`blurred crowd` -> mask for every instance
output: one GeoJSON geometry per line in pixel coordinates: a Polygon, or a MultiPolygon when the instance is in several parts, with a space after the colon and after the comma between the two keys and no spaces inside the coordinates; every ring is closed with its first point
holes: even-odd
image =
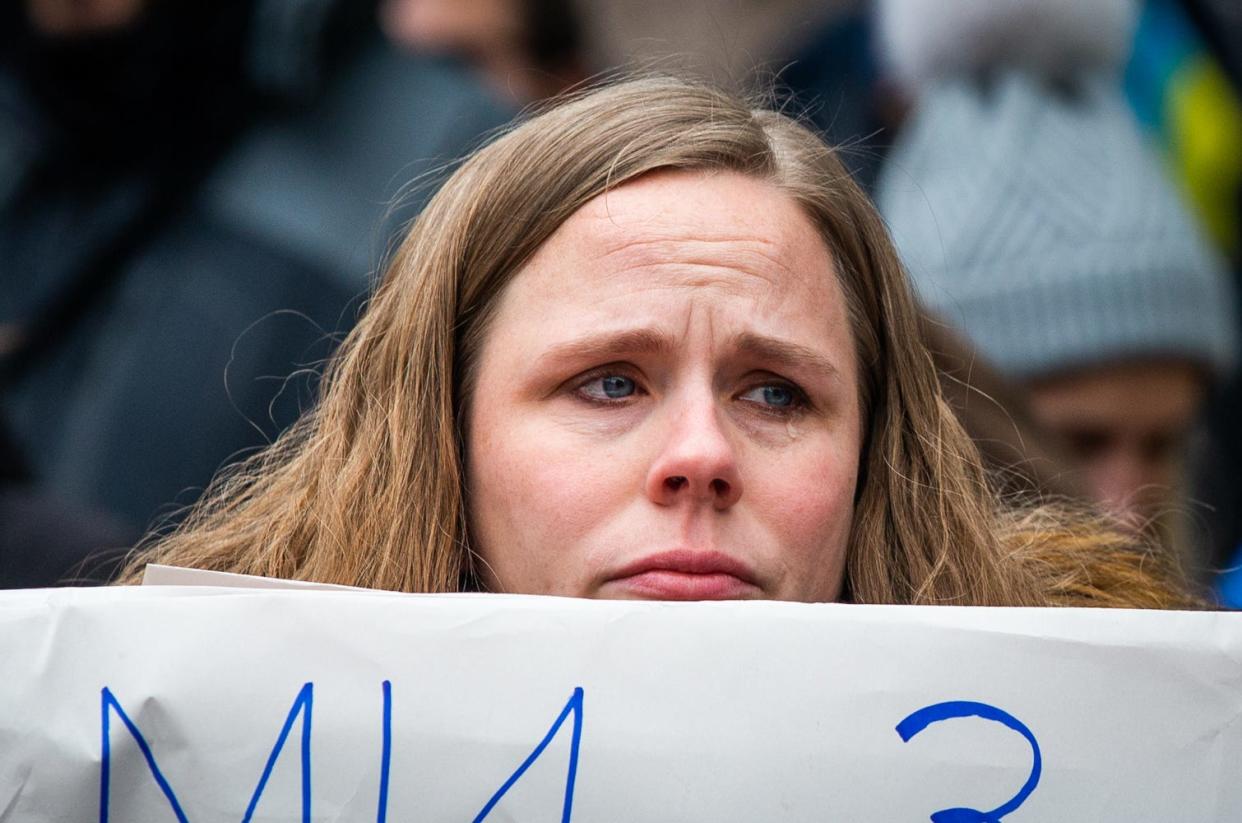
{"type": "Polygon", "coordinates": [[[168,528],[222,466],[267,444],[315,398],[317,368],[353,322],[388,249],[454,162],[515,116],[592,80],[622,71],[676,71],[768,95],[824,132],[876,198],[927,311],[923,331],[947,391],[1002,487],[1015,496],[1081,498],[1168,545],[1223,605],[1242,606],[1242,385],[1237,377],[1242,255],[1242,7],[1230,0],[707,0],[674,4],[629,0],[25,0],[0,9],[0,588],[106,580],[119,557],[151,528],[168,528]]]}

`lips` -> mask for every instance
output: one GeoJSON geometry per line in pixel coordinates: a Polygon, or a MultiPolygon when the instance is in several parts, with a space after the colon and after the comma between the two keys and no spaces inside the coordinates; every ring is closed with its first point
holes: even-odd
{"type": "Polygon", "coordinates": [[[605,587],[624,596],[648,599],[671,600],[718,600],[754,598],[763,595],[753,572],[745,563],[720,552],[679,549],[647,556],[625,566],[612,575],[605,587]]]}

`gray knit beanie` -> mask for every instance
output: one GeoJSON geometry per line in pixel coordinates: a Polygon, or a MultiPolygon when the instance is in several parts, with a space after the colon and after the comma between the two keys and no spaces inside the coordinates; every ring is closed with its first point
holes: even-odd
{"type": "Polygon", "coordinates": [[[1003,372],[1020,379],[1109,362],[1151,356],[1186,358],[1222,375],[1231,370],[1237,347],[1236,306],[1231,281],[1146,143],[1122,97],[1118,78],[1105,66],[1084,66],[1073,78],[1050,77],[1030,67],[991,67],[986,80],[963,70],[922,80],[914,116],[899,136],[878,183],[877,201],[924,304],[963,331],[1003,372]]]}

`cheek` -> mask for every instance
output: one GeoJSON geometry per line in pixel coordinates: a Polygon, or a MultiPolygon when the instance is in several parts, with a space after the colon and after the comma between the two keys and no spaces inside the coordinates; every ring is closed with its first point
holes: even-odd
{"type": "MultiPolygon", "coordinates": [[[[620,476],[630,470],[610,450],[583,444],[575,436],[535,416],[524,418],[520,413],[491,428],[492,436],[472,437],[469,463],[471,520],[477,549],[513,590],[552,592],[572,577],[571,571],[586,558],[575,556],[588,541],[583,538],[606,522],[624,505],[624,490],[632,487],[620,476]]],[[[486,425],[485,415],[479,415],[479,423],[486,425]]]]}
{"type": "Polygon", "coordinates": [[[823,540],[843,530],[847,532],[852,517],[857,473],[857,458],[855,453],[834,447],[817,452],[813,451],[772,467],[763,486],[766,490],[766,508],[779,517],[783,527],[791,536],[798,535],[803,546],[817,547],[823,545],[823,540]]]}
{"type": "Polygon", "coordinates": [[[510,473],[514,478],[510,505],[529,523],[529,529],[551,542],[562,542],[585,531],[603,515],[608,513],[621,485],[614,466],[603,465],[587,450],[560,449],[545,440],[542,447],[527,449],[521,460],[510,466],[510,473]]]}
{"type": "Polygon", "coordinates": [[[804,443],[802,448],[792,451],[779,461],[765,461],[754,467],[751,504],[780,556],[775,559],[787,574],[778,593],[783,599],[810,600],[834,599],[838,595],[853,518],[858,469],[858,440],[851,435],[842,437],[826,437],[821,441],[804,443]]]}

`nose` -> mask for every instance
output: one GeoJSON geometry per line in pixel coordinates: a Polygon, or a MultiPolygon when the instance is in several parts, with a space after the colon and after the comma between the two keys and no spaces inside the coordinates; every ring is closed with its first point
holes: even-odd
{"type": "Polygon", "coordinates": [[[1141,457],[1130,450],[1119,449],[1088,466],[1088,481],[1095,499],[1104,509],[1125,522],[1136,525],[1150,515],[1154,497],[1158,498],[1163,490],[1159,483],[1162,478],[1145,465],[1141,457]]]}
{"type": "Polygon", "coordinates": [[[741,498],[742,485],[735,448],[721,424],[714,400],[706,391],[705,396],[687,399],[671,410],[668,431],[646,478],[646,495],[658,505],[671,506],[686,500],[707,504],[719,511],[727,510],[741,498]]]}

